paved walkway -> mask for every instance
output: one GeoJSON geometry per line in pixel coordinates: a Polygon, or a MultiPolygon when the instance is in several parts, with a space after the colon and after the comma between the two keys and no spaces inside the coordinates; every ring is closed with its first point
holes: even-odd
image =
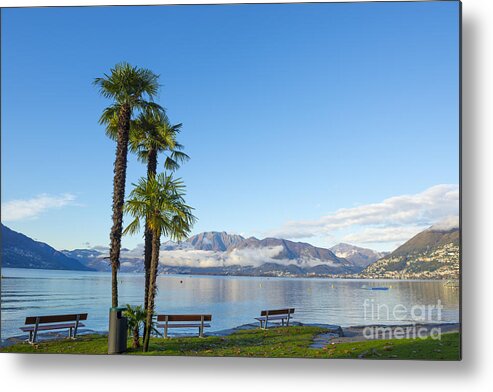
{"type": "Polygon", "coordinates": [[[456,323],[444,323],[442,324],[414,324],[397,326],[387,325],[357,326],[341,328],[341,331],[332,331],[315,336],[312,344],[310,348],[318,349],[326,347],[330,343],[358,342],[362,341],[386,339],[407,337],[411,338],[422,337],[426,337],[434,334],[438,332],[441,333],[460,332],[460,324],[456,323]]]}

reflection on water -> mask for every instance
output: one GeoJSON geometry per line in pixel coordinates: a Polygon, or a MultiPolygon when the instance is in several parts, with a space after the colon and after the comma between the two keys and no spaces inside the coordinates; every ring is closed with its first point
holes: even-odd
{"type": "MultiPolygon", "coordinates": [[[[158,312],[179,313],[212,313],[213,317],[211,330],[221,330],[252,322],[261,310],[282,307],[296,307],[295,320],[310,323],[330,323],[344,326],[368,324],[398,324],[411,322],[412,307],[435,305],[440,301],[443,307],[440,322],[459,322],[459,289],[445,286],[442,281],[398,281],[382,280],[376,281],[325,279],[298,279],[164,275],[158,277],[158,290],[156,308],[158,312]],[[379,286],[391,287],[386,291],[374,291],[361,288],[379,286]],[[391,311],[372,311],[371,304],[375,309],[385,307],[391,311]],[[396,318],[392,311],[400,305],[396,318]]],[[[1,325],[2,339],[17,335],[26,316],[76,312],[88,312],[87,328],[104,332],[107,328],[108,309],[111,303],[110,273],[57,271],[3,268],[1,290],[2,296],[1,325]]],[[[144,279],[143,274],[119,274],[119,304],[142,304],[144,279]]],[[[434,312],[432,321],[438,321],[434,312]]]]}

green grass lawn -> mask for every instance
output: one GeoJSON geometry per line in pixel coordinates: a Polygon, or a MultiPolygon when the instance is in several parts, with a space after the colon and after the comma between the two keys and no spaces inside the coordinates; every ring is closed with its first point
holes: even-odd
{"type": "MultiPolygon", "coordinates": [[[[316,358],[357,358],[380,359],[416,359],[459,360],[460,337],[458,333],[443,334],[441,340],[421,339],[384,340],[330,344],[326,347],[321,349],[308,348],[312,342],[313,337],[326,331],[317,327],[300,326],[275,328],[265,331],[260,329],[239,331],[227,336],[221,337],[211,336],[203,338],[190,337],[165,339],[161,338],[151,338],[150,352],[144,353],[130,349],[126,355],[206,356],[270,357],[286,358],[291,357],[316,358]]],[[[37,353],[96,354],[107,354],[107,337],[99,335],[84,335],[75,340],[63,340],[43,342],[34,346],[24,343],[2,348],[0,352],[37,353]]]]}

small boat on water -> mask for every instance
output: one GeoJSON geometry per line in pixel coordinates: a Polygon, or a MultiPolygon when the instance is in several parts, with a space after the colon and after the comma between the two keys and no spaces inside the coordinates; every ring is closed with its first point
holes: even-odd
{"type": "Polygon", "coordinates": [[[381,291],[385,291],[390,289],[390,287],[380,286],[382,287],[369,287],[365,285],[361,287],[363,288],[362,289],[368,290],[381,291]]]}

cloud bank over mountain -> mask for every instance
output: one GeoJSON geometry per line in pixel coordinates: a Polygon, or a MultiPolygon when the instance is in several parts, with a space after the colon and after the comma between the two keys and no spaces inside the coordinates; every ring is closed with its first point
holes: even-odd
{"type": "Polygon", "coordinates": [[[278,246],[270,247],[250,249],[234,249],[229,252],[210,251],[204,250],[189,249],[167,250],[160,252],[160,263],[169,266],[183,266],[200,268],[223,267],[236,265],[241,266],[248,266],[257,267],[269,262],[288,265],[293,264],[293,260],[281,259],[273,259],[281,253],[282,247],[278,246]]]}
{"type": "Polygon", "coordinates": [[[392,243],[404,241],[426,228],[441,221],[454,219],[459,214],[459,186],[455,184],[441,184],[429,188],[420,193],[390,197],[378,203],[373,203],[350,208],[341,209],[315,220],[297,221],[288,222],[278,229],[272,230],[268,234],[277,237],[293,239],[299,239],[317,237],[338,237],[345,241],[356,243],[392,243]]]}
{"type": "MultiPolygon", "coordinates": [[[[314,268],[319,272],[323,273],[334,272],[339,273],[352,272],[362,269],[360,265],[337,256],[329,249],[316,247],[310,244],[290,241],[276,238],[265,238],[260,240],[254,237],[246,238],[239,235],[230,234],[224,232],[205,232],[195,235],[180,243],[169,241],[161,243],[160,264],[162,269],[183,272],[183,269],[214,269],[222,271],[233,268],[237,272],[241,269],[247,269],[251,273],[254,268],[264,268],[267,264],[270,272],[288,269],[292,272],[304,273],[314,268]]],[[[105,270],[109,268],[108,261],[109,249],[105,247],[94,247],[87,249],[76,249],[72,251],[64,251],[67,256],[86,262],[88,266],[92,268],[105,270]]],[[[144,246],[141,244],[133,249],[122,248],[121,253],[121,265],[127,271],[140,271],[143,267],[144,246]]]]}
{"type": "Polygon", "coordinates": [[[450,216],[439,222],[430,227],[430,230],[443,231],[448,231],[457,228],[459,228],[459,216],[450,216]]]}
{"type": "MultiPolygon", "coordinates": [[[[160,264],[168,266],[203,268],[237,266],[245,266],[258,267],[266,263],[273,263],[281,265],[286,265],[296,264],[301,267],[307,268],[322,264],[330,266],[336,266],[336,263],[327,260],[323,260],[305,255],[300,257],[296,260],[278,257],[283,250],[283,246],[270,246],[255,248],[250,248],[234,249],[227,251],[204,250],[191,248],[186,246],[180,249],[160,250],[160,264]]],[[[139,244],[135,249],[122,249],[121,254],[122,261],[121,266],[132,266],[136,260],[143,260],[144,244],[139,244]]],[[[102,253],[92,256],[96,262],[96,260],[107,263],[109,255],[109,249],[98,245],[97,250],[102,253]]]]}

